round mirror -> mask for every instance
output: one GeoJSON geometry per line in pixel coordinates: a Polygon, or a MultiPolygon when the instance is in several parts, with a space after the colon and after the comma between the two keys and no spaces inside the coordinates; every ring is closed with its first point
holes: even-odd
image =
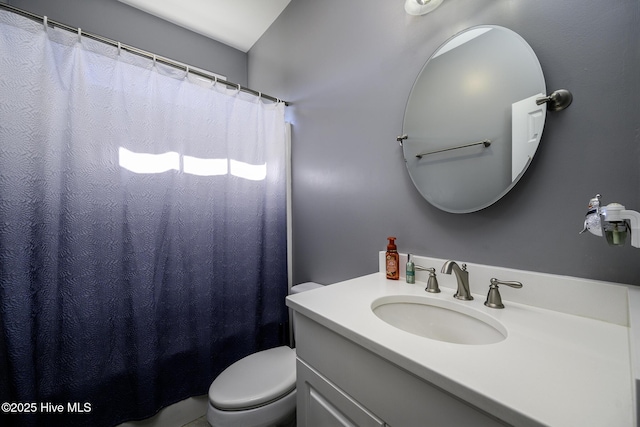
{"type": "Polygon", "coordinates": [[[478,26],[463,31],[447,41],[428,60],[414,84],[405,110],[403,151],[408,171],[415,185],[426,200],[442,210],[454,213],[468,213],[482,209],[496,202],[513,187],[526,170],[538,147],[546,115],[546,104],[537,105],[536,100],[546,96],[545,82],[540,64],[534,52],[522,37],[510,30],[499,26],[478,26]]]}

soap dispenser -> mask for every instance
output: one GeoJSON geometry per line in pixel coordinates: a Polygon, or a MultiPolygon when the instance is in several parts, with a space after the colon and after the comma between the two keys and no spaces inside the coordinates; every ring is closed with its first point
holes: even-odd
{"type": "Polygon", "coordinates": [[[406,283],[413,284],[415,284],[415,265],[413,261],[411,259],[411,254],[408,254],[407,258],[406,269],[406,283]]]}
{"type": "Polygon", "coordinates": [[[387,279],[394,280],[399,280],[399,255],[395,243],[396,237],[388,237],[388,242],[386,254],[385,258],[386,270],[386,275],[387,279]]]}

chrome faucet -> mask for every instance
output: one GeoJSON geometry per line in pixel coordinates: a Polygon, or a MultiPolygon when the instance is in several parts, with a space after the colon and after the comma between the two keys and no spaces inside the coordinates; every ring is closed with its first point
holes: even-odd
{"type": "Polygon", "coordinates": [[[454,295],[455,298],[462,300],[474,300],[470,293],[469,284],[469,277],[466,264],[462,264],[462,268],[461,269],[455,261],[449,260],[442,266],[441,273],[447,274],[451,274],[452,270],[455,274],[457,281],[457,291],[454,295]]]}

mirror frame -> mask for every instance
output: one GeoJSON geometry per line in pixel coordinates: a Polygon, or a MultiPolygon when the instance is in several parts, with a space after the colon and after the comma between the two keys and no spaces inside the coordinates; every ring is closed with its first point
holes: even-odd
{"type": "MultiPolygon", "coordinates": [[[[526,171],[539,145],[547,110],[546,103],[536,107],[535,100],[546,95],[546,87],[541,65],[531,46],[518,34],[507,28],[494,25],[481,25],[468,28],[451,37],[437,49],[425,63],[414,83],[406,105],[403,123],[403,152],[408,172],[416,188],[427,201],[439,209],[452,213],[470,213],[486,208],[499,200],[514,187],[526,171]],[[512,109],[514,104],[524,100],[538,110],[535,138],[522,155],[520,145],[514,147],[512,143],[512,109]],[[494,39],[507,44],[504,51],[482,44],[493,43],[494,39]],[[525,76],[531,83],[516,81],[519,76],[525,76]],[[467,64],[467,56],[480,63],[467,64]],[[517,70],[507,71],[506,66],[512,64],[517,70]],[[452,123],[458,117],[461,113],[465,120],[452,123]],[[507,48],[514,50],[516,59],[508,53],[507,48]],[[490,68],[492,60],[498,61],[495,69],[490,68]]],[[[525,122],[532,123],[530,118],[524,117],[525,122]]]]}

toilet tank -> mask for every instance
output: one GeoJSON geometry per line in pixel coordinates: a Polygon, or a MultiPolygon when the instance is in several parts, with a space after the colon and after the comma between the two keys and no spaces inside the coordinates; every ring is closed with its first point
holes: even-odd
{"type": "Polygon", "coordinates": [[[291,287],[291,294],[295,294],[318,288],[323,287],[323,285],[313,282],[307,282],[300,284],[291,287]]]}
{"type": "MultiPolygon", "coordinates": [[[[313,282],[306,282],[291,287],[291,294],[295,294],[323,287],[323,285],[313,282]]],[[[293,310],[289,309],[290,317],[291,321],[290,326],[290,341],[293,347],[295,347],[294,331],[295,327],[293,320],[292,311],[293,310]]]]}

